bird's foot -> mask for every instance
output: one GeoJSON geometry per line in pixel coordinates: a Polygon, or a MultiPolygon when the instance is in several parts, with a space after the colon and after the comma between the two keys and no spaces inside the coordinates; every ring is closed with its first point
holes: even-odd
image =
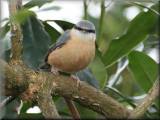
{"type": "Polygon", "coordinates": [[[75,80],[79,80],[78,76],[74,75],[71,75],[71,78],[75,80]]]}
{"type": "Polygon", "coordinates": [[[51,69],[51,73],[53,73],[55,75],[59,75],[59,71],[58,73],[59,70],[57,68],[53,67],[51,69]]]}
{"type": "Polygon", "coordinates": [[[77,83],[76,82],[77,85],[77,89],[80,85],[80,78],[79,80],[78,76],[74,75],[71,75],[71,77],[74,81],[75,79],[77,83]]]}

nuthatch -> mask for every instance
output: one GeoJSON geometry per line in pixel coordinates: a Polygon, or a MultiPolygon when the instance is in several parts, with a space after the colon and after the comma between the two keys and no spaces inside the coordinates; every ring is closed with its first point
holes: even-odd
{"type": "MultiPolygon", "coordinates": [[[[55,73],[58,71],[69,73],[75,73],[87,67],[88,65],[93,59],[95,55],[95,42],[96,38],[95,25],[90,22],[86,20],[83,20],[79,22],[70,30],[65,31],[64,34],[61,35],[57,41],[49,50],[45,58],[45,63],[46,65],[51,67],[51,72],[55,73]]],[[[44,68],[42,67],[41,67],[42,69],[44,68]]]]}
{"type": "MultiPolygon", "coordinates": [[[[61,72],[72,73],[70,74],[75,73],[87,67],[87,66],[93,59],[95,55],[95,42],[96,38],[95,27],[92,23],[86,20],[83,20],[79,22],[70,30],[65,31],[63,35],[60,36],[60,37],[54,45],[52,46],[51,47],[46,55],[45,60],[45,65],[41,66],[41,69],[46,69],[46,70],[51,68],[51,72],[52,72],[55,74],[57,74],[59,70],[61,72]]],[[[74,104],[73,101],[69,100],[66,97],[65,100],[71,112],[74,119],[80,119],[80,117],[79,113],[74,104]]],[[[75,77],[73,76],[72,76],[73,78],[75,77]]]]}

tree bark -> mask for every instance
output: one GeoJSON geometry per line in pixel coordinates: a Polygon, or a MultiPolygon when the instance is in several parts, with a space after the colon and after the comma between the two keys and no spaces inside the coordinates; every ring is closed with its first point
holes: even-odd
{"type": "Polygon", "coordinates": [[[153,86],[149,91],[146,97],[145,97],[143,102],[138,105],[137,106],[131,113],[129,116],[130,119],[136,119],[142,117],[146,111],[153,102],[159,95],[160,88],[159,87],[159,80],[157,79],[153,85],[153,86]]]}
{"type": "Polygon", "coordinates": [[[11,60],[21,60],[22,50],[22,37],[24,36],[22,36],[20,24],[16,21],[15,22],[14,16],[21,7],[22,5],[22,0],[9,0],[9,10],[10,14],[11,26],[11,46],[12,44],[11,51],[12,55],[11,60]]]}
{"type": "MultiPolygon", "coordinates": [[[[20,24],[14,18],[14,17],[21,8],[22,4],[22,0],[9,0],[9,7],[11,27],[11,51],[12,55],[9,64],[10,66],[8,66],[7,64],[6,68],[14,67],[13,68],[13,69],[8,70],[5,75],[6,77],[6,81],[5,87],[9,89],[7,91],[6,89],[6,94],[10,94],[15,97],[20,95],[27,89],[30,94],[34,94],[31,92],[34,92],[35,88],[32,83],[31,85],[28,80],[31,76],[30,77],[27,75],[31,75],[31,73],[35,73],[33,71],[29,71],[27,67],[24,65],[21,57],[22,55],[22,34],[20,24]],[[22,72],[25,71],[27,72],[22,72]],[[12,90],[14,91],[9,91],[12,90]]],[[[46,81],[41,87],[45,90],[43,91],[36,91],[38,95],[37,94],[37,99],[36,99],[42,111],[45,118],[60,118],[53,101],[52,99],[51,92],[49,92],[49,87],[44,87],[46,83],[49,86],[48,81],[46,81]]],[[[29,95],[28,99],[30,97],[29,95]]]]}
{"type": "MultiPolygon", "coordinates": [[[[5,71],[4,71],[6,78],[5,76],[6,85],[5,87],[7,92],[5,93],[8,95],[19,95],[19,93],[23,93],[20,96],[22,100],[31,101],[35,101],[40,102],[38,96],[39,98],[39,91],[43,91],[44,94],[48,93],[52,92],[52,95],[57,94],[61,96],[65,97],[78,102],[82,105],[87,107],[103,115],[107,118],[127,118],[129,111],[121,104],[109,96],[105,94],[101,91],[93,87],[82,81],[80,81],[80,84],[77,88],[77,81],[76,81],[69,77],[60,75],[56,76],[50,73],[45,72],[37,71],[36,72],[28,68],[27,68],[23,65],[17,69],[16,70],[17,66],[10,64],[11,65],[5,64],[5,71]],[[23,82],[23,81],[27,81],[28,82],[23,82]],[[48,92],[48,90],[52,91],[48,92]]],[[[44,102],[40,103],[38,105],[45,106],[47,105],[41,103],[45,103],[44,102]]],[[[4,62],[0,61],[0,65],[4,62]]],[[[47,97],[44,101],[48,99],[47,97]]],[[[44,109],[48,109],[50,108],[46,108],[44,109]]],[[[48,116],[46,112],[45,114],[48,116]]]]}

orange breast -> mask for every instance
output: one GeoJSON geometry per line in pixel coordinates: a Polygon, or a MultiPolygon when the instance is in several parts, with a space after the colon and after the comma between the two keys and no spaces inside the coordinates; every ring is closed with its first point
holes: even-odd
{"type": "Polygon", "coordinates": [[[76,72],[85,68],[91,61],[94,58],[95,54],[95,45],[94,41],[90,40],[90,41],[81,40],[74,38],[73,38],[67,42],[64,46],[55,50],[49,55],[48,59],[48,63],[53,66],[61,70],[62,71],[72,73],[72,72],[76,72]]]}

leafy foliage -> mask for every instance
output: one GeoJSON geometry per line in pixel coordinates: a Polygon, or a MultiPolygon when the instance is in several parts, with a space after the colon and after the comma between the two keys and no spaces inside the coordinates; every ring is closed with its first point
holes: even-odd
{"type": "Polygon", "coordinates": [[[108,66],[116,62],[119,58],[124,56],[125,55],[135,47],[139,43],[145,39],[148,34],[148,33],[153,27],[155,25],[156,19],[157,18],[155,14],[150,11],[146,12],[143,12],[141,13],[133,19],[130,23],[130,25],[126,33],[118,39],[112,40],[109,47],[107,51],[104,55],[103,60],[106,66],[108,66]],[[137,29],[138,28],[140,29],[137,29]]]}
{"type": "Polygon", "coordinates": [[[36,16],[34,12],[27,9],[22,9],[17,12],[17,13],[10,17],[10,20],[13,21],[20,23],[24,23],[27,19],[28,17],[32,16],[36,16]]]}
{"type": "Polygon", "coordinates": [[[145,54],[141,52],[136,51],[132,51],[129,55],[128,58],[129,56],[129,67],[133,73],[136,79],[139,84],[140,86],[141,84],[141,88],[143,88],[145,92],[149,92],[148,91],[152,86],[154,81],[157,79],[158,75],[158,66],[156,62],[151,58],[145,54]]]}
{"type": "Polygon", "coordinates": [[[41,62],[42,63],[44,58],[44,54],[45,56],[47,49],[48,51],[49,46],[51,43],[51,39],[49,35],[45,30],[42,23],[35,17],[30,17],[24,25],[22,25],[23,33],[23,58],[26,64],[32,68],[37,69],[41,62]]]}
{"type": "Polygon", "coordinates": [[[60,35],[60,33],[50,25],[46,22],[43,22],[44,26],[44,28],[50,36],[53,44],[54,43],[55,43],[57,39],[60,35]]]}
{"type": "MultiPolygon", "coordinates": [[[[104,90],[105,93],[110,95],[116,99],[127,107],[135,108],[138,102],[143,99],[138,96],[147,93],[158,76],[158,65],[148,54],[149,50],[157,49],[158,43],[157,19],[159,15],[157,2],[153,2],[154,5],[151,7],[146,7],[146,5],[142,3],[136,3],[132,5],[127,2],[118,2],[114,1],[112,6],[109,10],[105,11],[104,20],[100,20],[100,18],[95,18],[88,12],[88,19],[94,23],[96,27],[97,33],[99,35],[99,21],[103,21],[102,25],[103,25],[101,33],[100,44],[98,43],[96,50],[96,56],[93,62],[84,70],[77,73],[78,77],[83,80],[87,82],[94,87],[98,89],[104,90]],[[135,6],[139,9],[139,14],[135,18],[130,21],[124,15],[124,11],[128,8],[135,6]],[[139,44],[143,44],[145,48],[140,51],[134,51],[139,44]],[[144,11],[143,8],[147,9],[149,11],[144,11]]],[[[44,57],[50,45],[55,43],[61,33],[56,30],[49,22],[55,22],[58,26],[64,30],[71,29],[74,25],[73,23],[63,20],[48,20],[44,21],[37,18],[36,15],[38,13],[33,12],[30,8],[37,6],[40,8],[47,3],[50,3],[54,0],[31,0],[25,4],[21,10],[11,17],[1,29],[0,34],[0,38],[6,41],[5,35],[9,32],[10,28],[10,21],[13,20],[21,24],[22,29],[23,33],[23,59],[28,66],[32,68],[37,70],[40,64],[44,62],[44,57]]],[[[60,114],[65,117],[70,117],[68,110],[63,100],[60,96],[53,97],[60,114]]],[[[33,105],[29,103],[25,103],[22,108],[19,118],[39,118],[43,119],[42,114],[27,114],[25,111],[33,105]]],[[[149,118],[157,118],[158,114],[159,106],[157,100],[150,109],[146,112],[144,117],[149,118]]],[[[97,118],[101,116],[77,104],[79,110],[81,114],[82,118],[90,118],[90,116],[97,118]]],[[[53,10],[58,10],[61,8],[58,6],[52,6],[47,8],[42,9],[42,11],[53,10]]],[[[6,58],[9,59],[10,53],[10,49],[6,49],[5,54],[6,58]]],[[[93,2],[96,6],[99,2],[99,1],[93,2]]],[[[18,116],[14,112],[13,115],[18,116]]]]}
{"type": "Polygon", "coordinates": [[[32,0],[30,1],[24,5],[24,7],[29,9],[30,8],[35,7],[33,6],[38,6],[39,8],[43,6],[44,4],[52,2],[54,0],[32,0]]]}
{"type": "Polygon", "coordinates": [[[74,25],[74,24],[66,21],[58,20],[54,20],[62,29],[63,27],[63,30],[71,29],[74,25]]]}

